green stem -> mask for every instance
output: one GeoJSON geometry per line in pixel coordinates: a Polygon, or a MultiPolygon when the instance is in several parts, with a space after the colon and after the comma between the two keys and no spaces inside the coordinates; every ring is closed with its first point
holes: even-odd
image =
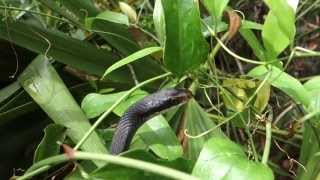
{"type": "Polygon", "coordinates": [[[139,84],[132,88],[114,103],[108,110],[104,112],[92,126],[90,129],[76,145],[74,148],[74,150],[76,150],[80,148],[81,146],[87,139],[91,134],[97,127],[113,110],[116,107],[126,98],[132,93],[136,90],[145,85],[152,82],[166,77],[171,75],[171,73],[169,72],[164,74],[163,74],[147,80],[139,84]]]}
{"type": "Polygon", "coordinates": [[[69,22],[61,18],[55,16],[49,15],[45,13],[35,11],[29,10],[24,9],[15,7],[5,6],[0,6],[0,9],[2,9],[16,11],[21,11],[28,12],[34,14],[36,14],[52,18],[53,19],[60,20],[58,21],[69,22]]]}
{"type": "MultiPolygon", "coordinates": [[[[267,165],[269,157],[271,145],[272,131],[271,123],[271,119],[268,118],[266,121],[266,137],[264,150],[262,158],[262,163],[266,165],[267,165]]],[[[270,115],[271,117],[273,116],[271,115],[270,115]]]]}
{"type": "Polygon", "coordinates": [[[143,161],[124,157],[102,154],[83,152],[74,152],[70,157],[64,154],[51,157],[38,162],[31,167],[26,174],[22,176],[17,178],[17,180],[22,180],[30,178],[45,171],[47,169],[44,167],[50,167],[54,165],[72,160],[95,160],[104,161],[110,163],[124,166],[142,170],[150,172],[174,179],[195,180],[199,179],[183,172],[174,169],[143,161]]]}

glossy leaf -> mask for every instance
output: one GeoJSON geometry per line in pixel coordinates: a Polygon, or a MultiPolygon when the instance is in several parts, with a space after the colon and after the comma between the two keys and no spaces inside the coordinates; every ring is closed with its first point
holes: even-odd
{"type": "Polygon", "coordinates": [[[290,40],[288,36],[282,31],[280,26],[279,26],[277,17],[271,12],[269,12],[266,18],[263,28],[262,34],[264,46],[266,48],[268,57],[267,61],[270,61],[275,60],[278,55],[290,44],[290,40]],[[277,41],[274,40],[276,39],[277,41]]]}
{"type": "Polygon", "coordinates": [[[36,150],[34,156],[34,163],[52,156],[57,155],[60,153],[60,145],[56,142],[63,142],[65,138],[66,134],[66,129],[62,126],[55,124],[51,124],[47,126],[44,131],[44,136],[41,141],[36,150]]]}
{"type": "MultiPolygon", "coordinates": [[[[126,91],[122,91],[122,92],[106,94],[91,93],[87,95],[86,95],[81,104],[81,107],[85,113],[88,118],[94,118],[98,116],[107,110],[114,103],[121,97],[126,93],[126,91]]],[[[125,103],[127,109],[132,103],[128,103],[133,100],[135,102],[137,101],[136,97],[140,99],[147,94],[146,93],[146,92],[138,90],[131,94],[124,102],[119,104],[118,107],[120,107],[113,110],[119,115],[121,115],[125,110],[127,110],[122,107],[125,103]],[[124,110],[120,112],[118,112],[119,110],[118,109],[124,110]]]]}
{"type": "Polygon", "coordinates": [[[181,146],[174,132],[170,126],[167,121],[162,115],[159,115],[151,119],[138,130],[137,134],[149,147],[155,154],[163,159],[172,160],[176,159],[182,156],[183,155],[183,151],[181,146]]]}
{"type": "Polygon", "coordinates": [[[248,74],[249,76],[260,79],[260,80],[264,79],[267,74],[271,73],[270,77],[267,81],[267,82],[283,91],[285,93],[298,103],[302,103],[305,107],[308,107],[311,99],[311,95],[310,94],[302,85],[298,80],[274,66],[269,66],[268,68],[264,66],[258,66],[250,71],[248,74]]]}
{"type": "Polygon", "coordinates": [[[227,5],[229,1],[230,0],[205,0],[203,1],[206,8],[212,16],[212,19],[213,17],[214,21],[219,21],[217,22],[221,21],[221,18],[223,14],[223,12],[227,5]]]}
{"type": "MultiPolygon", "coordinates": [[[[29,65],[19,77],[19,81],[24,89],[25,89],[34,100],[48,115],[55,123],[65,127],[68,129],[67,134],[73,142],[77,142],[84,136],[86,132],[90,129],[91,125],[82,111],[78,105],[75,101],[55,70],[51,65],[44,57],[40,55],[29,65]]],[[[82,146],[82,150],[90,152],[106,153],[107,151],[97,134],[93,132],[82,146]]],[[[96,162],[97,165],[101,165],[101,162],[96,162]]]]}
{"type": "MultiPolygon", "coordinates": [[[[293,42],[295,34],[295,15],[293,9],[289,5],[286,0],[264,0],[270,9],[263,26],[262,37],[264,45],[267,51],[267,61],[271,61],[276,59],[276,58],[287,46],[293,42]]],[[[279,63],[277,63],[278,67],[281,67],[279,63]]]]}
{"type": "MultiPolygon", "coordinates": [[[[288,4],[288,0],[264,0],[264,1],[268,6],[270,9],[270,10],[276,18],[277,19],[277,23],[279,26],[279,30],[282,31],[289,39],[291,43],[294,39],[295,33],[295,16],[294,9],[288,4]]],[[[278,28],[276,27],[275,27],[273,28],[278,28]]]]}
{"type": "Polygon", "coordinates": [[[226,138],[218,137],[213,137],[206,143],[194,167],[192,174],[204,180],[235,180],[233,179],[242,180],[257,180],[255,179],[264,180],[274,180],[273,172],[268,167],[263,164],[254,162],[249,160],[241,147],[233,142],[226,138]]]}
{"type": "MultiPolygon", "coordinates": [[[[188,134],[194,136],[198,135],[209,130],[210,130],[216,126],[214,122],[209,118],[207,114],[201,107],[194,99],[191,99],[188,103],[183,121],[185,121],[184,124],[186,124],[184,128],[186,129],[188,134]]],[[[187,144],[184,150],[185,151],[185,155],[187,158],[195,161],[200,153],[201,150],[208,139],[214,136],[223,136],[223,133],[221,132],[219,127],[213,131],[208,134],[207,135],[196,138],[192,138],[184,137],[185,144],[187,144]]]]}
{"type": "Polygon", "coordinates": [[[189,71],[191,71],[199,67],[206,59],[208,51],[208,45],[201,33],[200,14],[199,15],[198,1],[190,0],[162,0],[163,9],[164,9],[166,31],[165,32],[166,36],[165,40],[164,61],[167,68],[172,72],[180,76],[189,71]]]}
{"type": "Polygon", "coordinates": [[[136,52],[130,55],[125,58],[120,60],[108,68],[105,72],[102,77],[103,78],[115,70],[121,67],[138,60],[146,56],[158,51],[162,50],[162,48],[160,47],[149,47],[136,52]]]}

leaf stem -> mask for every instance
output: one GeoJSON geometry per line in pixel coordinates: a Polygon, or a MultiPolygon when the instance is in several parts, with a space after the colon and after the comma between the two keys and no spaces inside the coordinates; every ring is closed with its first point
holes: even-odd
{"type": "Polygon", "coordinates": [[[152,78],[140,83],[141,84],[139,84],[132,88],[114,103],[108,110],[103,113],[91,127],[89,130],[76,145],[74,148],[74,150],[76,150],[80,148],[81,146],[87,139],[91,134],[97,127],[113,110],[115,108],[126,98],[132,93],[136,90],[145,85],[152,82],[166,77],[171,75],[173,73],[169,72],[152,78]]]}
{"type": "Polygon", "coordinates": [[[270,115],[268,117],[266,121],[266,137],[264,150],[262,158],[262,161],[261,162],[266,165],[267,165],[270,152],[271,145],[272,133],[272,129],[271,124],[273,116],[272,113],[272,108],[270,111],[270,115]]]}
{"type": "Polygon", "coordinates": [[[38,162],[31,167],[28,171],[32,171],[16,179],[18,180],[22,180],[30,178],[45,171],[47,167],[51,167],[54,165],[72,160],[97,160],[106,162],[123,166],[129,167],[146,171],[161,175],[170,178],[174,179],[195,180],[200,180],[195,177],[180,171],[148,162],[143,161],[129,158],[125,157],[115,156],[106,154],[102,154],[83,152],[74,152],[71,157],[64,154],[51,157],[38,162]]]}

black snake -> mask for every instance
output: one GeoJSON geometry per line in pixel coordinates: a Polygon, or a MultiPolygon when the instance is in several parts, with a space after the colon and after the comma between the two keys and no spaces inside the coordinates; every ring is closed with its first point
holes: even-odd
{"type": "Polygon", "coordinates": [[[128,109],[121,118],[118,124],[112,141],[110,153],[115,155],[120,153],[128,149],[131,141],[135,133],[140,126],[149,119],[155,114],[174,106],[184,103],[189,100],[192,96],[191,92],[185,89],[164,89],[166,90],[161,90],[150,95],[145,97],[144,98],[128,108],[128,109]]]}

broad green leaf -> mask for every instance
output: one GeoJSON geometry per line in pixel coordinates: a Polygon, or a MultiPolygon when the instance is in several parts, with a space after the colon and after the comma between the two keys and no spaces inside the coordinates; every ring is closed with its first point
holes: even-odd
{"type": "Polygon", "coordinates": [[[264,0],[264,1],[268,6],[273,15],[276,19],[276,21],[279,27],[273,27],[276,28],[274,29],[279,28],[278,30],[282,32],[288,38],[291,43],[294,39],[296,29],[295,28],[295,16],[294,9],[288,4],[287,0],[264,0]]]}
{"type": "Polygon", "coordinates": [[[258,57],[260,61],[266,61],[265,49],[263,47],[260,43],[259,41],[251,29],[247,29],[241,28],[240,29],[239,31],[242,36],[247,42],[253,51],[254,54],[258,57]]]}
{"type": "Polygon", "coordinates": [[[277,68],[278,67],[271,66],[265,67],[267,66],[260,66],[256,67],[249,72],[248,75],[252,77],[257,78],[261,80],[264,79],[267,74],[271,72],[270,77],[267,81],[267,82],[283,91],[285,93],[298,103],[302,103],[305,107],[308,107],[310,103],[311,97],[310,93],[306,90],[298,80],[286,73],[277,68]]]}
{"type": "Polygon", "coordinates": [[[197,68],[206,61],[208,50],[208,45],[201,33],[200,14],[199,15],[198,1],[190,0],[162,0],[163,10],[164,8],[165,24],[166,30],[165,32],[166,36],[165,41],[164,58],[164,62],[167,68],[172,72],[180,76],[189,71],[191,71],[197,68]]]}
{"type": "Polygon", "coordinates": [[[280,26],[279,26],[277,17],[272,12],[269,12],[266,18],[263,28],[262,35],[264,46],[266,48],[267,54],[267,61],[270,61],[275,60],[278,55],[290,44],[290,40],[288,36],[282,31],[280,26]]]}
{"type": "Polygon", "coordinates": [[[311,93],[315,95],[318,95],[316,94],[320,93],[320,76],[316,76],[305,83],[304,84],[303,86],[311,93]]]}
{"type": "MultiPolygon", "coordinates": [[[[192,99],[188,102],[183,121],[184,121],[185,127],[184,127],[189,135],[195,136],[210,130],[216,126],[214,122],[210,119],[205,111],[199,105],[194,99],[192,99]]],[[[223,136],[223,134],[220,130],[220,128],[216,128],[216,129],[209,133],[203,136],[196,138],[192,138],[184,137],[187,142],[187,146],[185,150],[185,155],[188,159],[193,160],[195,161],[200,153],[201,150],[208,139],[214,136],[223,136]]]]}
{"type": "Polygon", "coordinates": [[[274,178],[273,173],[270,168],[269,168],[263,164],[255,162],[249,160],[241,147],[230,140],[226,138],[218,137],[213,137],[207,142],[202,150],[198,159],[194,167],[192,174],[197,177],[201,178],[203,180],[235,180],[233,179],[242,180],[273,180],[274,178]]]}
{"type": "Polygon", "coordinates": [[[203,1],[206,8],[212,16],[212,17],[216,23],[217,22],[221,21],[221,19],[223,12],[227,5],[229,1],[230,0],[205,0],[203,1]]]}
{"type": "Polygon", "coordinates": [[[88,27],[89,28],[93,25],[89,24],[92,23],[95,19],[99,19],[107,21],[114,23],[122,24],[128,26],[129,26],[129,22],[128,17],[120,13],[115,12],[106,10],[105,11],[101,13],[94,17],[88,18],[86,20],[86,24],[88,27]]]}
{"type": "MultiPolygon", "coordinates": [[[[112,65],[115,61],[110,52],[104,50],[98,49],[92,45],[86,42],[71,38],[57,31],[46,30],[39,27],[28,24],[21,22],[17,22],[9,23],[7,28],[6,22],[0,22],[0,38],[5,39],[25,48],[38,53],[44,53],[48,50],[47,55],[62,63],[67,64],[78,69],[86,72],[91,74],[102,75],[106,67],[112,65]],[[8,35],[8,31],[10,32],[11,38],[8,35]],[[48,45],[47,39],[50,43],[48,45]],[[42,38],[45,37],[46,39],[42,38]]],[[[131,78],[127,76],[128,71],[124,71],[120,72],[116,71],[114,75],[112,73],[109,78],[115,81],[130,82],[131,78]]]]}
{"type": "Polygon", "coordinates": [[[41,141],[36,150],[34,156],[34,163],[52,156],[57,155],[60,153],[60,145],[56,143],[58,142],[56,141],[62,142],[64,141],[66,133],[66,129],[64,127],[57,124],[51,124],[47,126],[44,131],[44,136],[41,141]]]}
{"type": "MultiPolygon", "coordinates": [[[[122,92],[106,94],[102,94],[92,93],[86,95],[81,104],[81,107],[85,113],[88,118],[94,118],[98,116],[107,110],[114,103],[121,97],[126,93],[126,91],[122,91],[122,92]]],[[[146,92],[139,90],[134,92],[124,101],[125,102],[119,104],[117,108],[114,110],[116,114],[121,115],[131,104],[135,102],[139,99],[146,95],[146,92]],[[122,107],[125,105],[125,108],[122,107]]]]}
{"type": "MultiPolygon", "coordinates": [[[[267,61],[271,61],[276,59],[279,54],[290,44],[293,43],[294,38],[295,34],[295,15],[293,9],[291,8],[286,0],[264,0],[270,9],[268,14],[264,23],[262,34],[263,43],[267,53],[267,61]]],[[[281,67],[280,62],[275,63],[276,67],[281,67]]]]}
{"type": "MultiPolygon", "coordinates": [[[[55,70],[51,65],[45,58],[44,56],[39,55],[23,72],[18,79],[22,86],[29,94],[33,98],[55,123],[67,128],[67,134],[73,142],[77,142],[84,136],[86,132],[90,129],[91,125],[82,111],[64,84],[55,70]]],[[[95,132],[93,132],[81,147],[82,150],[90,152],[107,153],[107,151],[103,144],[101,140],[95,132]]],[[[96,165],[101,165],[104,163],[96,162],[96,165]]]]}
{"type": "Polygon", "coordinates": [[[155,2],[153,16],[153,21],[155,29],[156,34],[157,32],[157,36],[159,39],[160,43],[162,47],[164,46],[165,36],[165,22],[163,9],[161,0],[156,0],[155,2]]]}
{"type": "Polygon", "coordinates": [[[138,130],[137,135],[144,141],[155,154],[163,159],[173,160],[178,158],[182,156],[183,155],[183,151],[181,146],[174,132],[170,126],[169,125],[167,121],[162,115],[159,115],[151,119],[138,130]]]}
{"type": "Polygon", "coordinates": [[[162,50],[162,48],[160,47],[148,47],[150,48],[146,48],[132,54],[123,59],[120,60],[108,68],[105,72],[102,77],[103,78],[115,70],[126,65],[130,63],[138,60],[146,56],[158,51],[162,50]]]}
{"type": "MultiPolygon", "coordinates": [[[[162,177],[158,175],[153,174],[144,172],[139,170],[126,167],[112,164],[109,164],[97,170],[90,174],[90,178],[95,179],[95,178],[99,179],[132,180],[148,179],[159,180],[164,180],[169,178],[162,177]]],[[[160,159],[149,153],[139,150],[135,150],[137,151],[130,151],[124,154],[123,155],[123,156],[141,160],[173,168],[187,173],[191,172],[193,166],[192,162],[181,158],[171,161],[164,160],[160,159]]]]}

